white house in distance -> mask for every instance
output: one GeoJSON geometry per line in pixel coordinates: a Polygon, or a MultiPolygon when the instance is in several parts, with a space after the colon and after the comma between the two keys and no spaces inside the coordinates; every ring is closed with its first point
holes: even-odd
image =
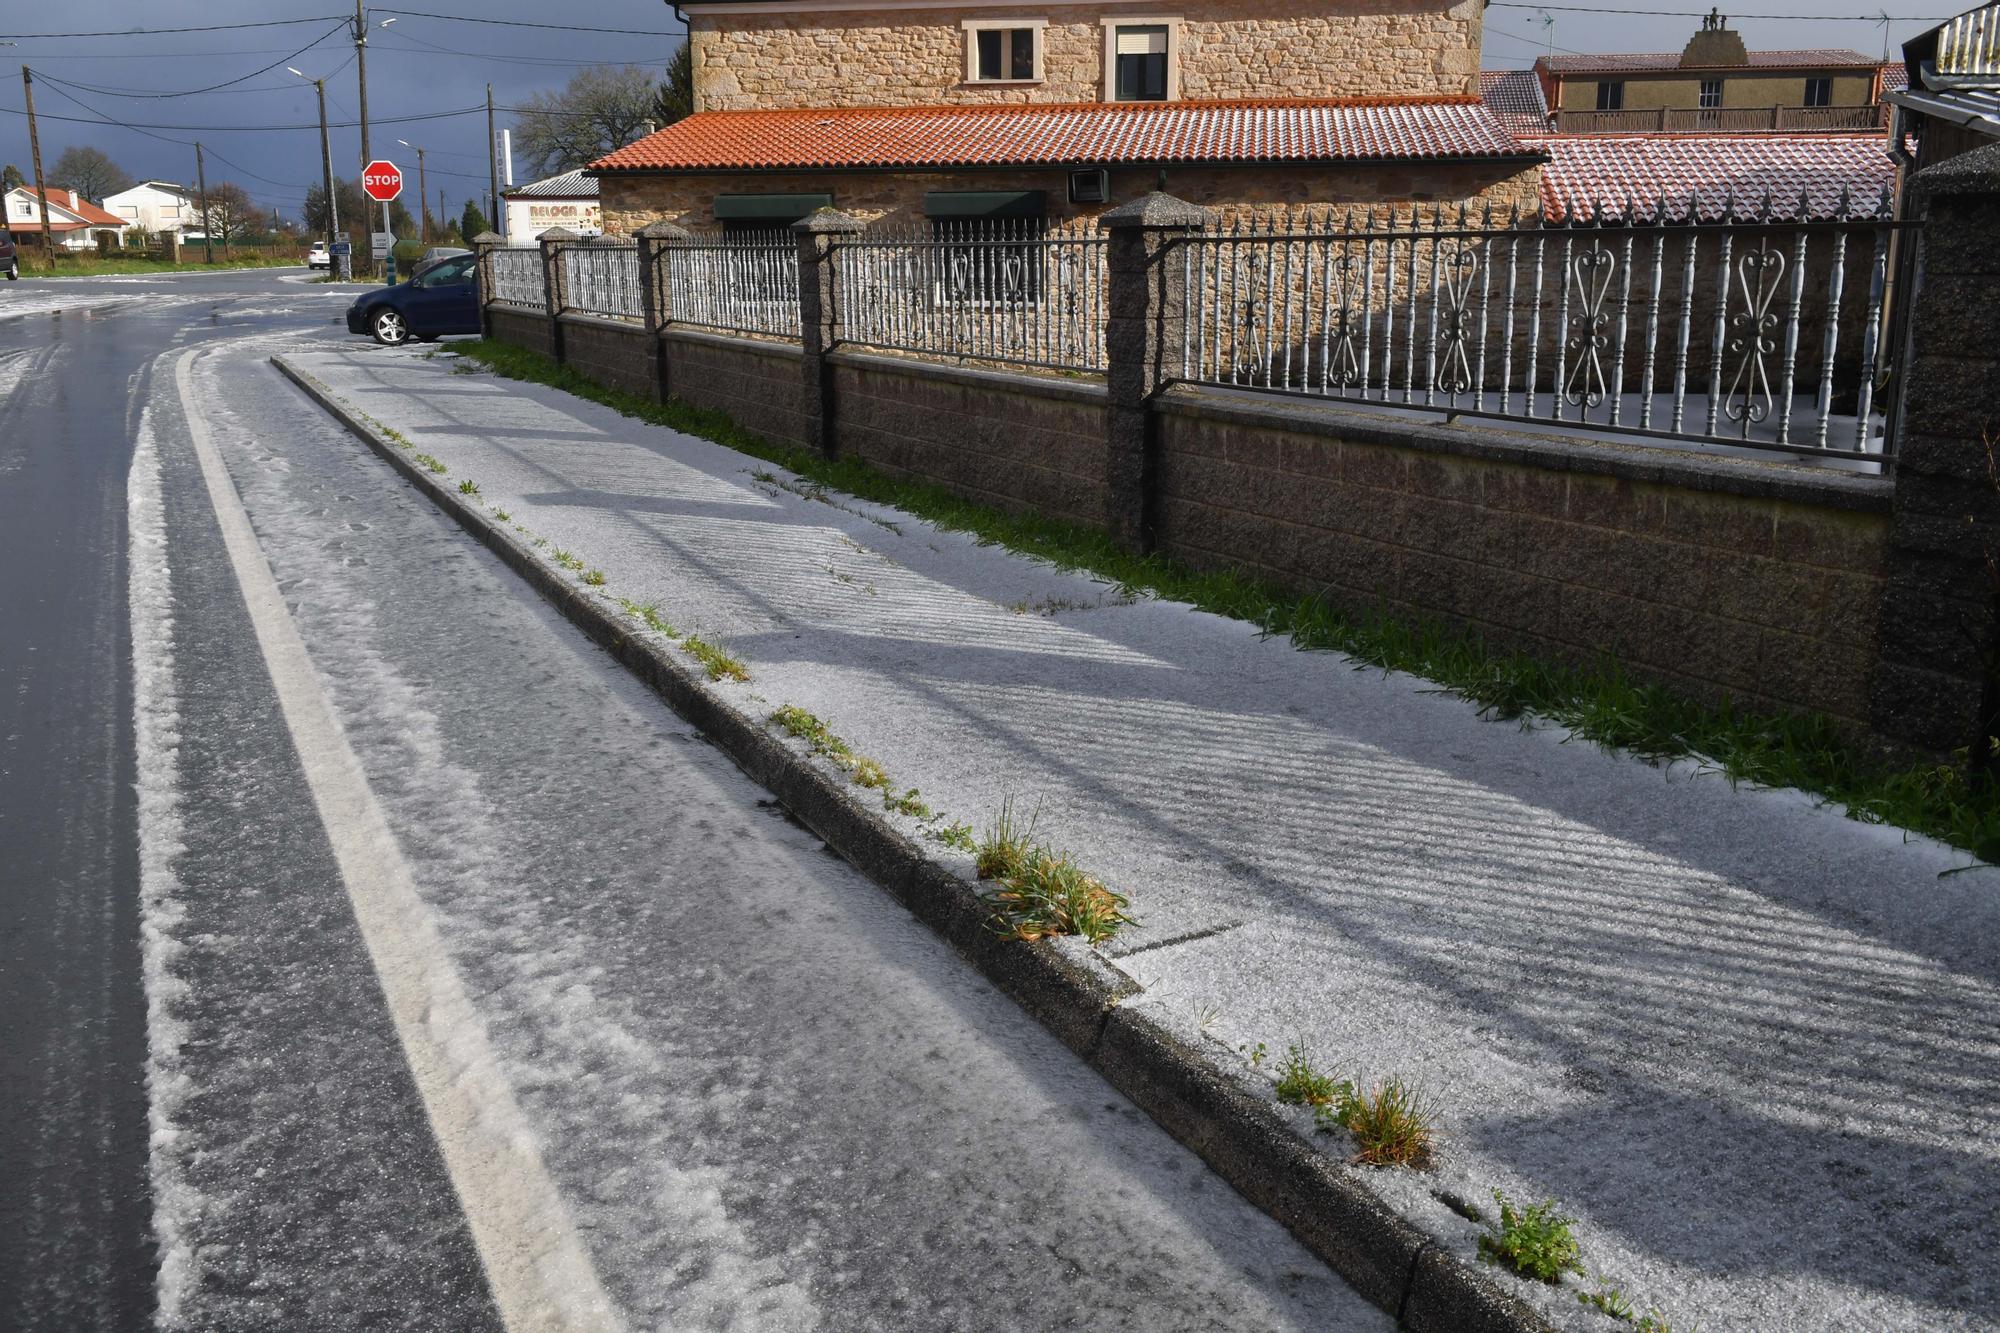
{"type": "Polygon", "coordinates": [[[180,233],[192,226],[199,231],[199,211],[194,192],[189,188],[170,182],[150,180],[106,197],[102,208],[122,219],[126,228],[140,228],[150,234],[165,232],[180,233]]]}
{"type": "MultiPolygon", "coordinates": [[[[53,189],[48,192],[48,217],[51,239],[55,245],[74,251],[95,250],[104,236],[113,247],[121,246],[125,223],[118,217],[93,204],[73,191],[53,189]]],[[[5,225],[17,243],[38,246],[41,242],[42,215],[39,200],[33,189],[24,184],[7,192],[5,199],[5,225]]]]}
{"type": "Polygon", "coordinates": [[[517,187],[503,194],[505,213],[505,235],[511,243],[530,243],[543,232],[559,226],[581,235],[596,235],[603,231],[597,179],[588,177],[580,169],[517,187]]]}

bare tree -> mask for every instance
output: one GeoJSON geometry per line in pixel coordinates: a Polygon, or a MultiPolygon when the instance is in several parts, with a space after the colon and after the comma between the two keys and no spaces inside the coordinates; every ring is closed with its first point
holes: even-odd
{"type": "Polygon", "coordinates": [[[207,219],[212,236],[224,245],[226,254],[231,245],[262,229],[265,215],[241,186],[226,181],[213,186],[208,190],[206,202],[207,219]]]}
{"type": "Polygon", "coordinates": [[[48,178],[52,187],[71,190],[94,203],[101,203],[106,196],[130,188],[133,183],[129,175],[99,149],[87,146],[74,146],[63,150],[48,178]]]}
{"type": "Polygon", "coordinates": [[[578,71],[561,91],[536,94],[527,99],[513,137],[531,175],[544,176],[578,168],[633,140],[659,116],[655,108],[656,83],[642,68],[598,64],[578,71]]]}

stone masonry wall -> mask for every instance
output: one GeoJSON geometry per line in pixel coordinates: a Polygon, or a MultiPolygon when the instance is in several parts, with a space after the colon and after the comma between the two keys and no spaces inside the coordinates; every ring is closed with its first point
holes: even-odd
{"type": "MultiPolygon", "coordinates": [[[[1039,189],[1045,191],[1052,222],[1089,218],[1158,187],[1159,171],[1113,171],[1110,205],[1080,207],[1067,204],[1064,172],[1020,170],[1004,172],[908,173],[861,172],[736,175],[634,174],[602,177],[600,184],[605,231],[629,235],[652,221],[665,220],[699,230],[717,227],[711,206],[718,193],[832,193],[832,206],[870,224],[923,225],[923,194],[935,190],[1039,189]]],[[[1177,196],[1215,209],[1226,224],[1240,218],[1323,222],[1348,206],[1424,203],[1492,202],[1498,211],[1514,205],[1532,209],[1538,197],[1539,167],[1511,163],[1399,164],[1381,166],[1269,168],[1168,168],[1167,185],[1177,196]]]]}
{"type": "Polygon", "coordinates": [[[587,316],[565,315],[563,319],[565,362],[600,384],[648,397],[652,396],[654,375],[649,356],[652,339],[639,324],[622,324],[587,316]]]}
{"type": "Polygon", "coordinates": [[[835,353],[835,436],[839,453],[867,460],[886,471],[919,477],[995,507],[1051,514],[1102,528],[1106,511],[1106,400],[1101,386],[1040,376],[955,368],[869,354],[835,353]]]}
{"type": "Polygon", "coordinates": [[[1336,607],[1439,618],[1476,629],[1500,646],[1585,664],[1607,653],[1639,673],[1702,698],[1730,696],[1775,710],[1815,709],[1865,727],[1888,530],[1890,481],[1625,450],[1530,443],[1515,449],[1477,445],[1482,434],[1294,406],[1238,407],[1179,389],[1168,396],[1160,425],[1158,539],[1160,549],[1201,566],[1243,566],[1301,592],[1323,592],[1336,607]]]}
{"type": "Polygon", "coordinates": [[[719,336],[695,331],[669,328],[661,335],[666,344],[669,395],[695,406],[721,411],[742,426],[774,440],[794,444],[803,443],[800,352],[798,345],[719,336]]]}
{"type": "Polygon", "coordinates": [[[1156,13],[1179,18],[1178,91],[1184,100],[1477,93],[1483,7],[1472,0],[1348,0],[1307,13],[1283,0],[1195,0],[1148,11],[1121,5],[935,10],[856,10],[826,13],[704,15],[698,8],[689,15],[697,110],[713,110],[1011,102],[1073,103],[1107,100],[1102,18],[1139,22],[1156,13]],[[1045,18],[1041,83],[969,84],[964,21],[1045,18]]]}
{"type": "Polygon", "coordinates": [[[553,355],[552,325],[540,311],[488,305],[487,315],[491,328],[491,336],[498,340],[534,351],[545,356],[553,355]]]}

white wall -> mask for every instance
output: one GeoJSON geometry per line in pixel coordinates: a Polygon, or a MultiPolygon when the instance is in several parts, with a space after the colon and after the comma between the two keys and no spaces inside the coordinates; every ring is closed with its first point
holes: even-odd
{"type": "Polygon", "coordinates": [[[187,230],[191,225],[198,230],[198,207],[178,194],[148,185],[140,185],[106,198],[102,206],[108,211],[126,221],[128,226],[142,227],[150,232],[187,230]]]}
{"type": "Polygon", "coordinates": [[[545,231],[560,226],[582,235],[602,233],[601,204],[597,199],[572,199],[508,197],[506,201],[506,235],[511,242],[531,241],[545,231]]]}

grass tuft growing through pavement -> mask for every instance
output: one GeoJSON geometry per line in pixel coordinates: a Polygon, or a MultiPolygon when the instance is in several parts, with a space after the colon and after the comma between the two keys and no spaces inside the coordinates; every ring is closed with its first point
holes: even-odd
{"type": "Polygon", "coordinates": [[[625,613],[640,621],[650,629],[670,639],[679,638],[679,632],[661,616],[657,602],[640,603],[628,598],[620,597],[618,602],[625,613]]]}
{"type": "Polygon", "coordinates": [[[1554,1200],[1518,1208],[1497,1188],[1492,1194],[1500,1209],[1500,1221],[1479,1238],[1478,1251],[1481,1261],[1502,1266],[1524,1277],[1550,1284],[1559,1283],[1564,1273],[1583,1273],[1579,1246],[1573,1231],[1573,1220],[1560,1213],[1554,1200]]]}
{"type": "Polygon", "coordinates": [[[1367,1166],[1424,1169],[1433,1161],[1436,1145],[1436,1110],[1433,1103],[1408,1084],[1392,1078],[1371,1092],[1358,1093],[1349,1088],[1337,1106],[1326,1108],[1317,1116],[1323,1126],[1330,1121],[1350,1131],[1356,1142],[1355,1162],[1367,1166]]]}
{"type": "Polygon", "coordinates": [[[981,896],[994,913],[993,928],[1012,938],[1029,941],[1060,935],[1081,935],[1095,944],[1110,938],[1133,919],[1125,912],[1130,902],[1076,865],[1070,855],[1033,842],[1039,809],[1022,819],[1011,797],[1006,799],[996,820],[974,849],[977,876],[996,886],[981,896]]]}
{"type": "Polygon", "coordinates": [[[682,647],[702,665],[710,681],[732,680],[739,682],[749,682],[750,674],[746,665],[740,660],[732,656],[721,646],[690,632],[681,641],[682,647]]]}
{"type": "Polygon", "coordinates": [[[414,457],[414,461],[435,474],[444,474],[448,469],[440,460],[426,453],[417,453],[414,457]]]}
{"type": "Polygon", "coordinates": [[[1417,675],[1471,701],[1484,716],[1499,720],[1541,719],[1569,729],[1591,742],[1657,761],[1694,756],[1730,781],[1795,787],[1842,804],[1856,820],[1891,823],[1938,837],[1990,861],[2000,861],[2000,786],[1959,766],[1889,764],[1822,715],[1762,715],[1730,705],[1698,703],[1631,676],[1609,659],[1588,667],[1561,666],[1489,648],[1480,637],[1438,624],[1341,611],[1317,596],[1299,597],[1235,570],[1197,570],[1163,556],[1129,554],[1101,532],[1043,516],[999,512],[924,482],[889,476],[856,459],[829,460],[802,448],[777,444],[739,426],[724,414],[673,401],[663,404],[600,385],[538,353],[486,340],[456,344],[453,350],[509,378],[548,385],[657,425],[699,436],[790,470],[811,484],[895,508],[1068,570],[1084,570],[1113,583],[1123,594],[1148,593],[1253,623],[1269,634],[1289,636],[1299,648],[1342,651],[1362,665],[1417,675]]]}

